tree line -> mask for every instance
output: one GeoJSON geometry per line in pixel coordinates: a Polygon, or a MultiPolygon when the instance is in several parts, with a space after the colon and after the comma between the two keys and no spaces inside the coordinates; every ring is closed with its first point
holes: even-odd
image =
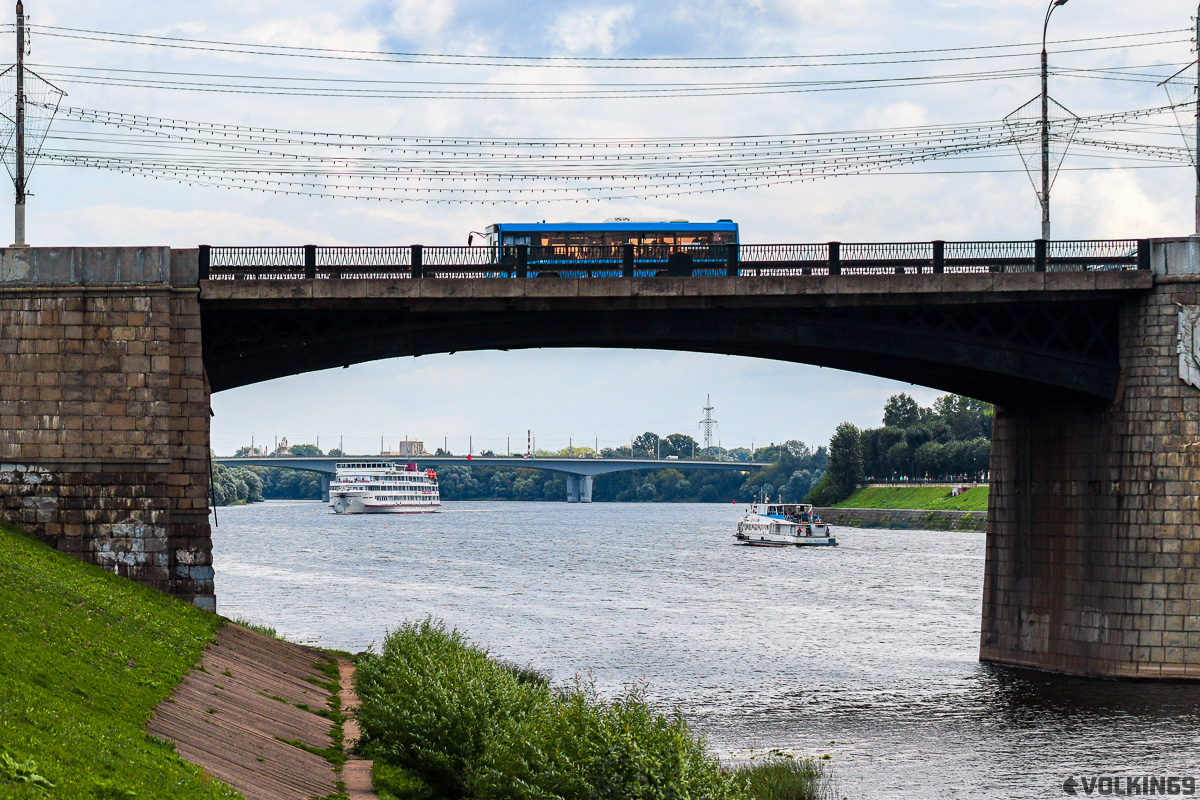
{"type": "MultiPolygon", "coordinates": [[[[769,466],[753,472],[686,470],[668,467],[610,473],[594,477],[593,502],[748,502],[761,495],[787,502],[809,502],[824,506],[842,501],[862,482],[938,479],[980,480],[987,474],[993,409],[986,403],[956,395],[942,396],[926,409],[906,394],[896,394],[885,403],[882,427],[861,429],[846,421],[838,426],[828,446],[811,447],[798,439],[758,448],[703,448],[691,435],[643,433],[626,446],[601,449],[571,447],[556,451],[538,450],[537,457],[666,458],[769,462],[769,466]]],[[[442,500],[485,500],[562,501],[566,496],[565,474],[523,467],[489,466],[486,459],[500,454],[484,450],[478,464],[445,466],[437,471],[442,500]]],[[[213,498],[218,506],[274,499],[321,499],[320,475],[279,467],[229,467],[213,464],[213,498]]],[[[291,446],[292,456],[342,458],[340,449],[325,453],[313,444],[291,446]]],[[[236,455],[252,455],[247,447],[236,455]]],[[[439,448],[437,456],[453,455],[439,448]]]]}
{"type": "Polygon", "coordinates": [[[835,504],[850,496],[861,482],[936,480],[982,481],[986,478],[989,466],[993,408],[987,403],[953,394],[937,398],[930,408],[923,408],[909,395],[901,393],[890,397],[885,405],[882,427],[861,429],[846,421],[837,427],[829,445],[829,467],[821,482],[813,490],[807,501],[824,506],[835,504]]]}

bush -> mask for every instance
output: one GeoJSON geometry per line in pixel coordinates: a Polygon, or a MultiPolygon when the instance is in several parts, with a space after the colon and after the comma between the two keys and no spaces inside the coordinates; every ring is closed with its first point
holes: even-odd
{"type": "Polygon", "coordinates": [[[379,654],[368,653],[358,660],[355,683],[362,704],[358,716],[361,732],[359,749],[368,756],[416,773],[437,795],[454,798],[466,796],[471,777],[497,727],[507,716],[525,711],[537,695],[521,688],[515,675],[490,661],[485,651],[470,645],[456,630],[447,630],[444,623],[427,619],[389,633],[379,654]]]}
{"type": "Polygon", "coordinates": [[[649,800],[653,798],[698,798],[718,800],[744,797],[736,778],[723,772],[715,758],[708,757],[702,739],[693,737],[681,715],[662,716],[653,712],[638,688],[609,703],[598,697],[590,686],[578,682],[570,691],[547,694],[534,715],[512,716],[485,753],[475,777],[474,797],[484,800],[533,800],[537,798],[562,798],[566,800],[649,800]]]}
{"type": "Polygon", "coordinates": [[[775,752],[762,762],[740,768],[737,776],[746,782],[751,800],[820,800],[837,796],[822,762],[812,758],[797,759],[789,755],[775,752]]]}
{"type": "Polygon", "coordinates": [[[638,688],[611,702],[599,698],[590,685],[578,682],[565,691],[550,688],[546,675],[496,660],[442,623],[429,619],[405,625],[388,635],[379,654],[370,652],[359,659],[356,682],[359,697],[360,751],[386,766],[376,769],[377,789],[396,798],[479,798],[483,800],[549,799],[582,800],[657,798],[735,799],[745,797],[744,780],[727,772],[705,752],[703,740],[693,736],[681,716],[655,714],[638,688]]]}

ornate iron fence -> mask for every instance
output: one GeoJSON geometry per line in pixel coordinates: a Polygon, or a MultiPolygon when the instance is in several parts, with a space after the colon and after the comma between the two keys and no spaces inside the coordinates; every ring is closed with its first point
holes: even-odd
{"type": "Polygon", "coordinates": [[[1039,241],[860,243],[671,246],[667,245],[451,247],[396,246],[378,247],[269,246],[265,247],[199,247],[200,278],[213,280],[390,279],[433,278],[486,279],[547,277],[574,278],[601,277],[705,276],[718,277],[930,275],[1006,272],[1066,272],[1149,269],[1149,240],[1103,240],[1039,241]]]}

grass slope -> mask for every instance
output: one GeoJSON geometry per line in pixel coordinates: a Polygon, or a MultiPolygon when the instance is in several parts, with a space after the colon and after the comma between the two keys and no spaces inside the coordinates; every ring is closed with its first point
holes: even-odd
{"type": "Polygon", "coordinates": [[[988,486],[973,487],[956,497],[951,497],[951,489],[947,487],[914,486],[910,487],[875,487],[860,489],[836,507],[844,508],[903,509],[969,511],[987,512],[988,486]]]}
{"type": "Polygon", "coordinates": [[[69,800],[231,799],[241,796],[176,756],[171,745],[148,736],[142,729],[154,706],[167,697],[192,665],[221,622],[220,618],[55,551],[14,528],[0,522],[0,798],[59,798],[69,800]]]}

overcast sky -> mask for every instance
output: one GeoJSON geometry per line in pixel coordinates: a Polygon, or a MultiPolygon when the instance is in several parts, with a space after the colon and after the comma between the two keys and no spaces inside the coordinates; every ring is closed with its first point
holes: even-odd
{"type": "MultiPolygon", "coordinates": [[[[214,395],[213,443],[219,454],[279,436],[328,448],[343,435],[347,449],[368,452],[407,435],[464,452],[470,435],[476,449],[502,449],[511,434],[516,450],[530,428],[543,449],[582,444],[616,445],[645,430],[695,434],[706,394],[711,394],[724,446],[796,439],[823,444],[841,420],[877,426],[886,397],[907,390],[927,405],[939,392],[815,367],[732,357],[666,352],[544,350],[466,353],[391,360],[267,382],[214,395]]],[[[725,193],[649,200],[432,205],[294,197],[180,185],[110,172],[42,163],[32,174],[28,238],[33,245],[362,244],[465,244],[467,233],[497,221],[599,221],[612,216],[739,221],[743,242],[1031,239],[1039,234],[1039,207],[1015,150],[996,157],[924,164],[869,177],[850,177],[725,193]]],[[[492,56],[712,57],[871,53],[1027,44],[1040,40],[1045,0],[686,0],[650,3],[422,0],[161,3],[28,0],[31,23],[46,26],[271,45],[492,56]]],[[[473,67],[268,57],[90,41],[34,30],[30,62],[68,92],[63,105],[215,122],[351,133],[563,138],[767,135],[998,120],[1039,93],[1036,75],[875,89],[680,99],[555,100],[311,98],[121,87],[84,82],[89,68],[330,78],[502,82],[662,80],[663,73],[473,67]]],[[[1189,235],[1192,231],[1193,178],[1189,170],[1136,161],[1069,156],[1053,192],[1054,236],[1066,239],[1189,235]]],[[[1074,0],[1054,12],[1051,41],[1188,29],[1197,6],[1180,1],[1074,0]]],[[[1002,51],[1014,58],[730,72],[675,71],[674,80],[809,80],[962,73],[1037,67],[1037,45],[1002,51]]],[[[1187,33],[1051,45],[1051,64],[1084,68],[1143,67],[1146,74],[1169,74],[1193,58],[1187,33]]],[[[1076,114],[1087,115],[1164,105],[1167,97],[1151,82],[1063,76],[1052,81],[1050,94],[1076,114]]]]}

